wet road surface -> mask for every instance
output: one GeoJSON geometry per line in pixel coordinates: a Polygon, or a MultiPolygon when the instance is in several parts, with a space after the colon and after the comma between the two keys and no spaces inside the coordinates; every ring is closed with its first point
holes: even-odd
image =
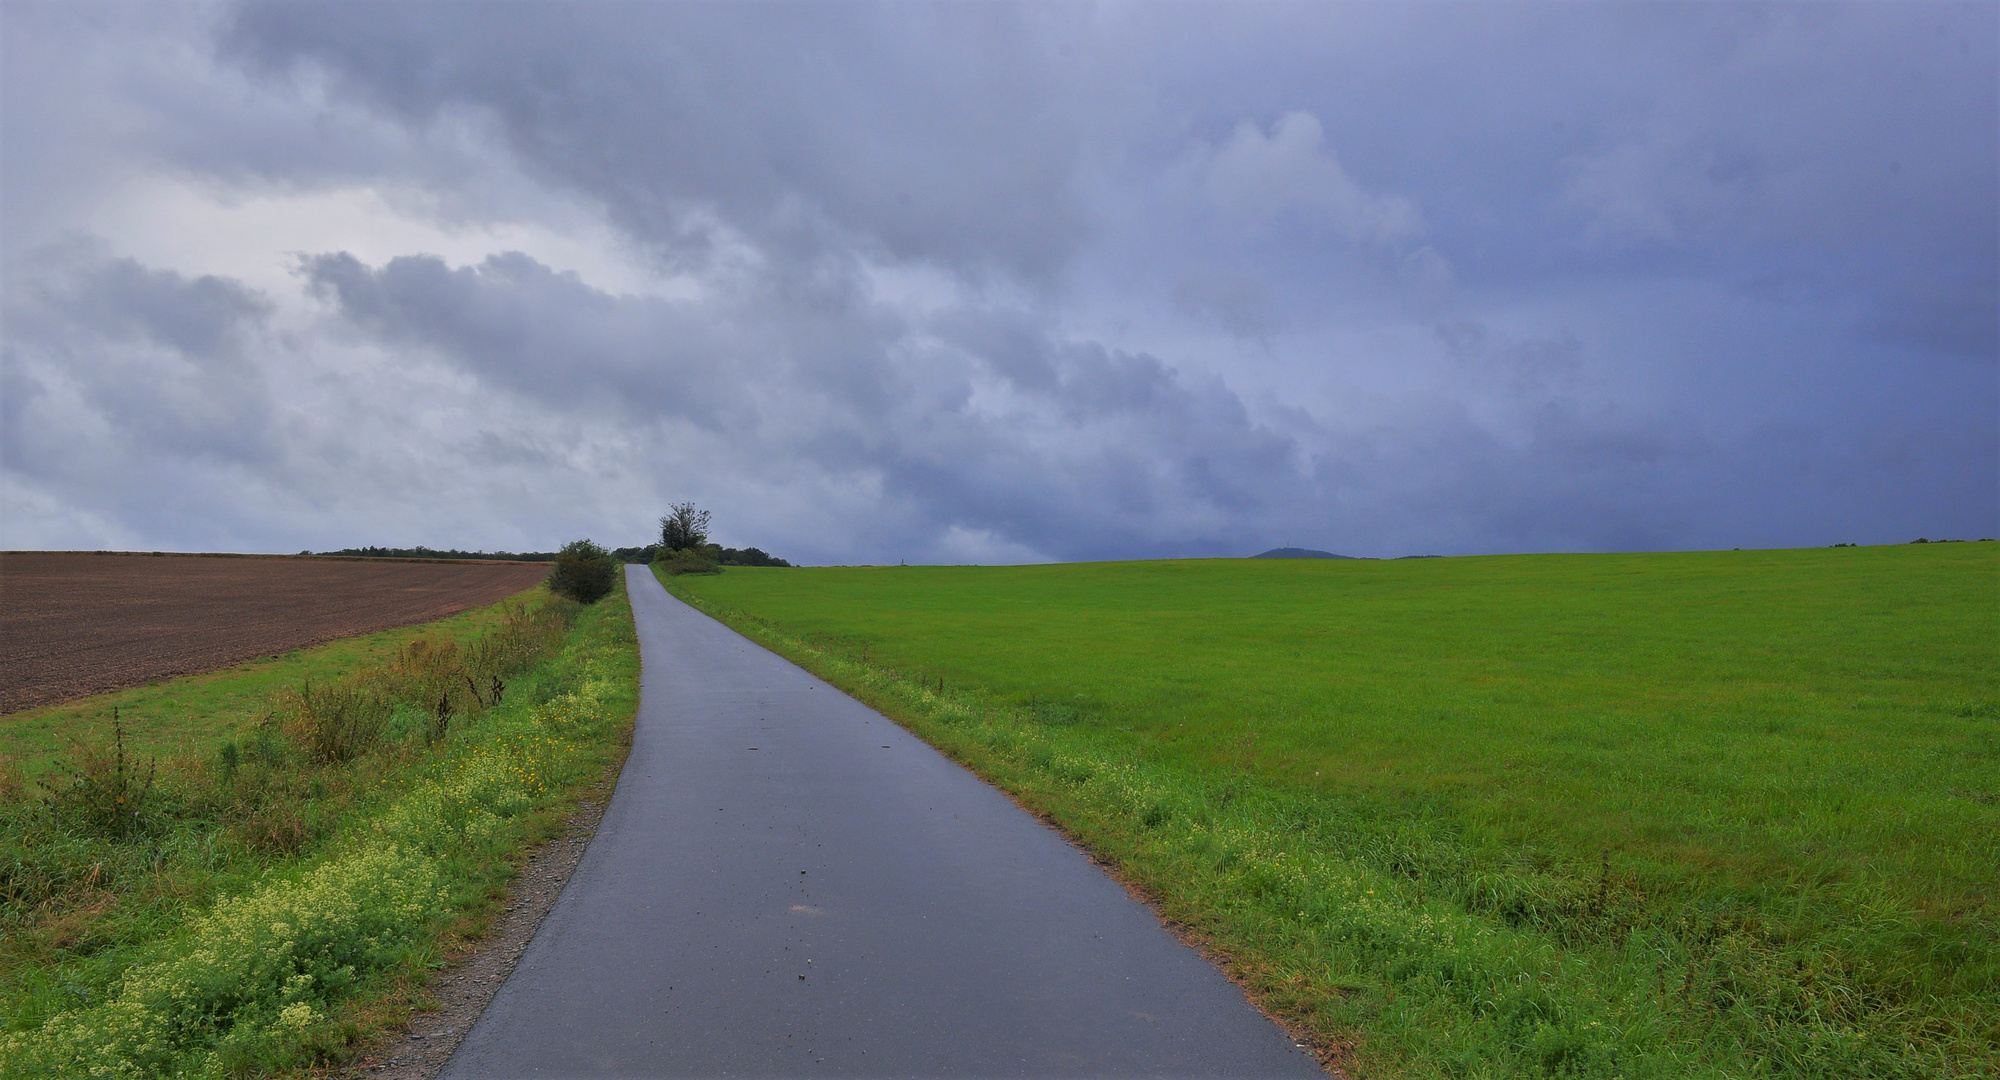
{"type": "Polygon", "coordinates": [[[669,596],[644,566],[626,568],[645,670],[633,749],[595,839],[516,969],[443,1071],[455,1080],[519,1077],[1324,1077],[1320,1069],[1210,964],[1181,943],[1075,848],[978,779],[890,721],[669,596]]]}

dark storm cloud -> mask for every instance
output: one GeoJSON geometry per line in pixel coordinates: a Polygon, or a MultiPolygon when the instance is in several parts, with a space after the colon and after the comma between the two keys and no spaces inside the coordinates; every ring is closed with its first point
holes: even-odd
{"type": "Polygon", "coordinates": [[[858,311],[829,319],[834,326],[874,325],[877,338],[826,340],[814,330],[830,317],[820,309],[802,334],[774,325],[760,289],[740,305],[704,305],[705,348],[670,346],[689,317],[680,304],[600,292],[517,254],[454,270],[434,258],[406,258],[372,269],[345,255],[309,258],[303,269],[351,331],[443,358],[479,380],[625,425],[646,416],[716,447],[705,463],[721,477],[785,475],[825,487],[860,487],[878,493],[874,534],[792,540],[810,558],[839,559],[858,541],[921,558],[945,556],[936,538],[952,529],[991,534],[1052,558],[1231,553],[1249,536],[1332,535],[1354,550],[1462,549],[1503,536],[1510,547],[1659,548],[1703,525],[1717,487],[1741,498],[1771,476],[1744,477],[1734,458],[1750,455],[1792,486],[1767,493],[1771,506],[1797,515],[1829,484],[1855,485],[1852,450],[1763,432],[1722,442],[1702,433],[1699,417],[1637,418],[1547,393],[1573,379],[1581,346],[1573,336],[1519,341],[1462,326],[1444,328],[1493,399],[1519,402],[1518,429],[1504,433],[1446,401],[1419,406],[1364,427],[1331,429],[1298,412],[1262,423],[1220,379],[1186,375],[1156,357],[1050,337],[1030,311],[962,307],[911,323],[858,311]]]}
{"type": "Polygon", "coordinates": [[[267,301],[234,282],[210,276],[191,278],[106,255],[95,245],[80,242],[45,252],[34,266],[35,278],[10,286],[7,299],[6,458],[10,466],[40,476],[58,475],[110,452],[253,459],[267,451],[272,407],[264,376],[248,349],[270,311],[267,301]]]}
{"type": "Polygon", "coordinates": [[[270,304],[231,280],[150,269],[81,241],[44,251],[6,288],[4,372],[0,372],[0,448],[12,486],[65,493],[76,510],[124,527],[147,526],[179,536],[229,537],[243,521],[243,498],[258,487],[249,474],[262,473],[281,452],[277,407],[258,357],[270,304]],[[157,514],[163,502],[179,510],[157,514]]]}
{"type": "Polygon", "coordinates": [[[1229,520],[1278,502],[1302,483],[1300,450],[1291,440],[1255,422],[1239,398],[1216,379],[1190,383],[1157,358],[1047,337],[1045,327],[1021,311],[960,309],[914,323],[896,319],[849,291],[850,311],[809,304],[796,326],[772,320],[788,310],[770,302],[764,283],[746,283],[747,296],[701,304],[607,294],[513,252],[456,270],[433,257],[403,257],[374,269],[343,253],[310,257],[300,266],[313,291],[331,303],[349,332],[440,358],[491,386],[624,422],[674,423],[726,444],[730,468],[758,473],[803,460],[817,472],[864,482],[904,508],[904,547],[927,553],[931,535],[952,528],[984,530],[1054,555],[1102,555],[1174,535],[1162,549],[1230,548],[1229,520]]]}
{"type": "Polygon", "coordinates": [[[705,209],[793,256],[852,241],[879,246],[891,256],[1031,274],[1052,272],[1075,246],[1081,223],[1070,192],[1076,150],[1070,121],[1046,92],[1051,77],[1021,9],[999,5],[878,7],[779,3],[741,10],[724,5],[520,5],[496,12],[471,5],[249,5],[225,39],[233,54],[267,70],[290,73],[304,64],[329,74],[339,88],[415,126],[464,112],[489,120],[541,175],[597,197],[629,228],[676,256],[706,246],[705,209]]]}
{"type": "MultiPolygon", "coordinates": [[[[2000,244],[1994,8],[1989,5],[1553,5],[253,4],[174,9],[123,40],[109,17],[40,40],[96,43],[91,65],[27,64],[89,131],[116,102],[132,134],[91,151],[235,198],[363,191],[452,235],[525,222],[559,234],[601,217],[652,279],[627,284],[497,240],[470,257],[383,239],[259,256],[294,268],[284,289],[97,253],[46,273],[10,247],[6,469],[51,529],[193,536],[185,520],[109,474],[54,467],[63,422],[213,497],[211,535],[317,537],[360,521],[368,539],[541,547],[585,528],[636,541],[663,500],[697,497],[758,545],[815,561],[1239,554],[1288,542],[1361,554],[1799,544],[2000,530],[2000,244]],[[254,484],[291,517],[226,505],[231,483],[254,484]],[[168,403],[141,417],[120,393],[168,403]]],[[[71,205],[15,152],[8,197],[71,205]]],[[[9,105],[9,140],[61,148],[60,123],[29,124],[9,105]]]]}
{"type": "Polygon", "coordinates": [[[574,274],[561,274],[516,251],[489,257],[478,266],[453,269],[434,256],[402,256],[375,270],[345,252],[306,257],[299,266],[314,295],[331,301],[358,328],[390,346],[430,347],[493,383],[561,408],[596,399],[688,419],[718,431],[731,426],[730,397],[721,393],[726,350],[713,340],[712,327],[674,303],[619,299],[586,286],[574,274]]]}

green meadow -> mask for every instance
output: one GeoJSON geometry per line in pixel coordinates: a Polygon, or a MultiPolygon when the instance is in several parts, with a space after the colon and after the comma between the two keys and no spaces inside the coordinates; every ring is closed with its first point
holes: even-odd
{"type": "Polygon", "coordinates": [[[1015,567],[732,568],[721,576],[664,578],[674,592],[869,701],[1063,825],[1218,952],[1262,1004],[1359,1076],[1640,1076],[1995,1077],[2000,1062],[2000,543],[1957,543],[1867,548],[1624,555],[1544,555],[1384,561],[1209,560],[1015,567]]]}

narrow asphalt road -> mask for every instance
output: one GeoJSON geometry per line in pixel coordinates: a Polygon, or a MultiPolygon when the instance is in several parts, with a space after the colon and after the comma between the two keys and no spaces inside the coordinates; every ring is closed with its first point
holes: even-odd
{"type": "Polygon", "coordinates": [[[1075,849],[990,787],[887,719],[669,596],[643,566],[626,568],[645,669],[634,746],[595,840],[515,970],[444,1070],[454,1080],[524,1077],[1325,1077],[1323,1072],[1227,980],[1075,849]]]}

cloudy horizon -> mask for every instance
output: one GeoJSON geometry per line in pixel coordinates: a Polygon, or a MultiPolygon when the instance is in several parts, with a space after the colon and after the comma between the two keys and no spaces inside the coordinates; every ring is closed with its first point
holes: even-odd
{"type": "Polygon", "coordinates": [[[0,360],[0,548],[273,551],[371,546],[545,551],[582,535],[612,546],[648,543],[668,503],[691,500],[714,511],[717,540],[809,563],[1008,562],[1232,555],[1294,545],[1358,556],[1805,546],[2000,535],[2000,10],[1989,4],[571,4],[9,3],[0,12],[0,360]]]}

